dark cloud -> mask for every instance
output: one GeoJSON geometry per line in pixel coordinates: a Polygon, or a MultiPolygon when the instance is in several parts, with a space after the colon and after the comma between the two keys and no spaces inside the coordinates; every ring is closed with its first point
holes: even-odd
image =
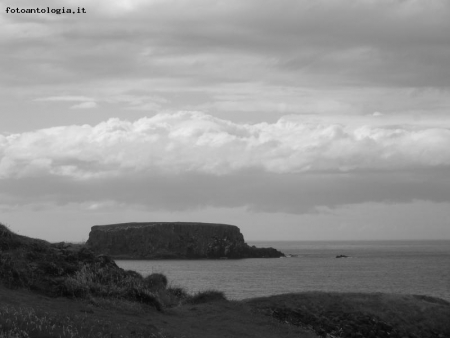
{"type": "MultiPolygon", "coordinates": [[[[32,16],[27,20],[24,15],[6,16],[6,22],[12,33],[4,43],[9,53],[3,53],[2,62],[13,69],[5,68],[8,82],[13,77],[32,72],[45,82],[59,80],[46,68],[46,64],[60,73],[67,73],[66,81],[111,78],[143,78],[151,76],[175,78],[184,74],[207,82],[210,76],[207,64],[214,65],[215,58],[237,59],[236,78],[245,65],[239,63],[239,56],[252,56],[260,60],[265,66],[255,70],[247,80],[267,79],[267,70],[272,80],[280,76],[293,80],[293,72],[298,74],[297,85],[323,85],[331,82],[335,85],[373,85],[419,87],[448,87],[450,75],[449,61],[450,57],[450,5],[444,1],[428,3],[417,1],[361,1],[357,3],[320,1],[315,2],[290,0],[282,3],[270,1],[231,1],[221,4],[209,1],[198,0],[186,2],[158,2],[147,4],[140,2],[126,10],[123,2],[99,3],[81,2],[89,9],[89,14],[67,18],[60,16],[51,20],[43,16],[32,16]],[[181,63],[186,56],[199,57],[205,54],[211,57],[199,63],[181,63]],[[161,64],[160,59],[175,58],[175,64],[161,64]],[[150,53],[145,57],[139,56],[147,47],[150,53]]],[[[220,72],[215,74],[217,83],[228,75],[226,71],[219,76],[220,72]]],[[[53,6],[61,6],[66,3],[54,1],[53,6]]],[[[22,81],[33,78],[23,76],[22,81]]]]}
{"type": "Polygon", "coordinates": [[[435,202],[450,202],[450,183],[448,170],[434,170],[433,175],[423,172],[399,171],[395,173],[371,172],[364,172],[348,174],[323,173],[319,174],[279,174],[267,173],[257,170],[247,170],[234,175],[217,176],[213,175],[188,173],[176,175],[140,175],[129,177],[76,181],[70,179],[49,177],[16,179],[0,181],[0,189],[8,199],[2,197],[1,202],[8,205],[38,204],[47,202],[62,205],[72,203],[90,203],[105,201],[111,201],[124,205],[139,205],[151,210],[178,211],[208,207],[228,208],[245,207],[257,211],[291,213],[296,214],[316,212],[318,207],[334,208],[343,205],[373,202],[390,203],[407,203],[416,200],[425,200],[435,202]]]}

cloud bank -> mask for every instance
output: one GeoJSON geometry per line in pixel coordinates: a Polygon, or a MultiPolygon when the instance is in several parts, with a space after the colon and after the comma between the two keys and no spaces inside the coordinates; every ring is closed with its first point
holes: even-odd
{"type": "Polygon", "coordinates": [[[275,123],[240,124],[198,112],[181,112],[174,114],[161,114],[131,122],[114,118],[93,126],[87,125],[61,126],[17,134],[0,136],[0,182],[3,203],[29,203],[36,199],[62,203],[111,200],[120,203],[140,204],[155,208],[179,210],[204,206],[227,207],[246,207],[274,212],[306,212],[316,208],[373,201],[405,201],[420,200],[449,201],[450,141],[450,130],[446,128],[430,128],[415,126],[353,126],[307,122],[283,118],[275,123]]]}
{"type": "Polygon", "coordinates": [[[410,126],[395,126],[377,127],[363,126],[350,128],[341,124],[304,123],[283,118],[275,123],[243,124],[235,123],[198,112],[180,112],[175,114],[161,114],[131,122],[113,118],[94,126],[89,125],[56,127],[0,137],[0,177],[4,179],[52,175],[80,179],[127,176],[133,173],[145,173],[149,175],[156,173],[177,174],[189,172],[216,175],[231,175],[238,171],[255,169],[270,173],[284,174],[328,172],[342,173],[369,170],[385,171],[436,168],[447,168],[450,164],[450,130],[446,128],[422,128],[410,126]]]}

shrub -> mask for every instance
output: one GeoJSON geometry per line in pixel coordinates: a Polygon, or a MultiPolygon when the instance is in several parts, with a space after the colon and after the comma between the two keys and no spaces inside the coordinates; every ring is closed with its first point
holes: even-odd
{"type": "Polygon", "coordinates": [[[182,288],[178,287],[170,287],[166,290],[168,294],[173,296],[179,299],[180,300],[184,300],[188,298],[189,296],[186,290],[182,288]]]}
{"type": "Polygon", "coordinates": [[[190,297],[186,300],[186,303],[191,304],[200,304],[219,301],[225,301],[227,300],[223,292],[214,290],[209,290],[205,291],[199,292],[194,295],[190,297]]]}
{"type": "Polygon", "coordinates": [[[85,284],[76,279],[72,278],[68,278],[64,280],[63,289],[63,294],[67,296],[84,298],[84,297],[88,296],[90,290],[89,289],[88,285],[85,284]]]}
{"type": "Polygon", "coordinates": [[[169,287],[169,288],[162,290],[158,291],[159,297],[159,298],[163,304],[167,307],[173,307],[181,305],[189,296],[187,292],[182,288],[176,287],[169,287]]]}
{"type": "Polygon", "coordinates": [[[107,266],[102,267],[98,264],[85,264],[71,276],[67,277],[64,282],[68,295],[77,296],[87,295],[88,293],[100,296],[119,296],[127,294],[128,290],[135,287],[142,288],[143,284],[142,277],[139,275],[129,274],[125,273],[120,270],[113,267],[107,266]]]}
{"type": "Polygon", "coordinates": [[[0,250],[0,282],[3,282],[4,285],[10,288],[17,288],[26,285],[27,281],[21,272],[20,268],[17,265],[12,255],[8,253],[2,253],[0,250]]]}
{"type": "Polygon", "coordinates": [[[52,276],[57,276],[60,274],[60,270],[57,265],[53,262],[49,261],[42,261],[38,262],[38,267],[41,271],[47,275],[52,276]]]}
{"type": "Polygon", "coordinates": [[[144,278],[144,282],[146,286],[147,287],[151,289],[164,289],[167,287],[168,281],[166,276],[160,273],[154,273],[144,278]]]}
{"type": "Polygon", "coordinates": [[[138,272],[131,270],[125,270],[125,272],[128,276],[136,278],[138,278],[142,279],[142,274],[141,276],[138,272]]]}
{"type": "MultiPolygon", "coordinates": [[[[81,269],[71,276],[65,278],[62,291],[67,296],[84,298],[92,296],[110,297],[135,301],[152,306],[159,311],[163,311],[163,304],[160,293],[164,293],[165,289],[150,288],[147,281],[144,280],[140,274],[115,268],[109,265],[105,265],[99,264],[89,264],[83,265],[81,269]]],[[[158,277],[153,277],[149,280],[155,282],[150,285],[167,285],[167,279],[164,275],[158,274],[158,277]]]]}
{"type": "Polygon", "coordinates": [[[14,249],[20,246],[20,241],[17,235],[12,232],[7,226],[1,223],[0,224],[0,251],[5,250],[3,251],[14,249]]]}
{"type": "Polygon", "coordinates": [[[157,294],[155,294],[145,289],[135,287],[127,290],[128,294],[127,294],[129,298],[133,299],[140,302],[154,307],[159,311],[163,311],[163,306],[157,294]]]}

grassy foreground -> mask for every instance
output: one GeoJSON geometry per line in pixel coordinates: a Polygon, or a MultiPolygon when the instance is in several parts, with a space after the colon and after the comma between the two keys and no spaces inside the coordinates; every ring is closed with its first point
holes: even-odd
{"type": "Polygon", "coordinates": [[[55,244],[14,234],[6,227],[0,224],[0,338],[31,337],[37,338],[64,337],[147,337],[173,338],[222,337],[329,337],[390,337],[405,338],[450,337],[450,303],[437,298],[409,295],[324,293],[317,292],[283,295],[229,302],[221,292],[212,290],[193,295],[180,288],[171,286],[164,275],[154,274],[145,278],[135,272],[122,270],[108,257],[95,255],[81,245],[74,245],[63,243],[55,244]]]}

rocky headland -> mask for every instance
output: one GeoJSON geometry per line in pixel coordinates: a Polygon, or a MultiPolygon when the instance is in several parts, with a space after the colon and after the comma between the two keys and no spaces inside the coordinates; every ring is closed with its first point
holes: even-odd
{"type": "Polygon", "coordinates": [[[237,226],[224,224],[189,222],[149,222],[145,223],[127,223],[97,226],[92,226],[86,246],[95,253],[108,255],[114,258],[129,259],[222,259],[227,258],[231,259],[250,258],[275,258],[284,257],[283,253],[273,248],[257,248],[246,243],[242,234],[237,226]]]}

